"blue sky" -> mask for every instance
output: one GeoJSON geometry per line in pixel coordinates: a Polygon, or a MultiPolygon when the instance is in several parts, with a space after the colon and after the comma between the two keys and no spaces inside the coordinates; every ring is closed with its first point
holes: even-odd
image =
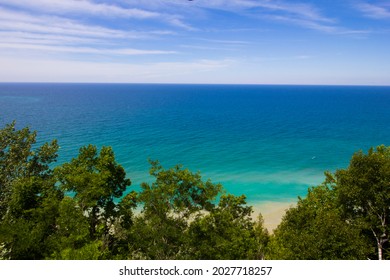
{"type": "Polygon", "coordinates": [[[390,85],[390,1],[378,0],[311,0],[192,0],[111,0],[0,0],[0,82],[103,82],[144,83],[216,83],[261,84],[349,84],[390,85]]]}

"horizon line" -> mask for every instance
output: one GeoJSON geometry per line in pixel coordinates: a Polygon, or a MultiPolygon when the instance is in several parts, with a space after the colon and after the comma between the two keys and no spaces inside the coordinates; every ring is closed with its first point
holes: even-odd
{"type": "Polygon", "coordinates": [[[189,83],[185,83],[176,82],[178,83],[170,82],[113,82],[86,82],[52,81],[48,82],[40,81],[0,81],[0,85],[3,84],[35,84],[72,85],[186,85],[197,86],[195,85],[204,86],[266,86],[327,86],[334,87],[338,86],[343,87],[390,87],[390,84],[334,84],[308,83],[306,84],[296,83],[189,83]]]}

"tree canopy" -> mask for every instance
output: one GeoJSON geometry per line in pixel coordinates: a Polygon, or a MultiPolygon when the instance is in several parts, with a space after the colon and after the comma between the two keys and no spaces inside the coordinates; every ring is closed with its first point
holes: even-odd
{"type": "Polygon", "coordinates": [[[373,247],[376,247],[378,259],[383,259],[386,252],[388,256],[390,227],[390,147],[386,147],[382,145],[375,148],[370,148],[366,155],[361,151],[354,154],[347,169],[338,170],[333,174],[328,174],[328,182],[332,184],[337,196],[337,203],[341,206],[345,219],[349,222],[355,224],[369,236],[373,239],[373,247]]]}
{"type": "Polygon", "coordinates": [[[322,185],[309,189],[307,197],[299,198],[297,206],[288,210],[281,223],[274,234],[271,258],[302,259],[383,259],[389,256],[388,246],[390,211],[390,147],[379,146],[375,148],[370,148],[366,155],[361,151],[354,154],[347,168],[338,170],[333,173],[325,172],[326,180],[322,185]]]}
{"type": "Polygon", "coordinates": [[[225,193],[222,186],[203,179],[199,172],[195,173],[179,165],[165,170],[158,161],[151,161],[150,173],[156,180],[152,183],[142,183],[139,193],[129,189],[131,182],[122,166],[116,162],[113,150],[109,147],[101,147],[100,152],[96,146],[90,145],[80,148],[78,156],[70,161],[54,167],[57,157],[58,146],[56,140],[34,149],[36,142],[36,133],[27,128],[17,130],[13,122],[0,131],[0,187],[0,232],[1,258],[12,259],[181,259],[204,258],[255,258],[259,252],[256,241],[268,236],[268,232],[258,229],[263,225],[251,221],[252,208],[246,205],[245,196],[238,197],[225,193]],[[216,243],[221,242],[217,248],[225,248],[223,252],[216,251],[206,253],[206,246],[216,243]],[[212,238],[204,241],[201,237],[204,231],[212,238]],[[218,234],[224,233],[224,238],[212,240],[218,234]]]}
{"type": "Polygon", "coordinates": [[[325,173],[326,178],[323,184],[309,188],[306,197],[298,197],[297,205],[287,210],[280,224],[271,235],[265,227],[263,216],[253,219],[253,208],[247,204],[245,195],[238,196],[227,193],[222,185],[203,178],[199,172],[193,172],[180,165],[165,169],[158,161],[151,161],[150,174],[155,181],[141,184],[139,190],[131,189],[131,182],[124,169],[116,160],[112,147],[97,148],[93,145],[81,147],[77,156],[68,162],[57,165],[58,144],[56,140],[38,146],[36,140],[37,133],[27,128],[17,129],[15,121],[0,130],[0,259],[376,259],[389,259],[390,167],[390,147],[380,146],[369,150],[367,154],[360,151],[354,154],[347,168],[325,173]]]}
{"type": "Polygon", "coordinates": [[[311,188],[305,198],[299,198],[296,206],[289,209],[283,218],[281,223],[274,232],[270,247],[269,258],[273,259],[306,260],[326,260],[349,259],[364,259],[370,253],[367,244],[366,239],[362,234],[360,229],[351,224],[347,223],[342,217],[340,208],[337,204],[335,198],[335,192],[325,185],[311,188]]]}

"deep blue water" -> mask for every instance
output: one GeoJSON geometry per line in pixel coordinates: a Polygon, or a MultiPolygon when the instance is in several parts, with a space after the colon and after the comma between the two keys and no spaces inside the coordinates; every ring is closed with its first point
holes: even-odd
{"type": "Polygon", "coordinates": [[[390,87],[293,86],[215,85],[164,85],[86,84],[0,84],[0,126],[15,120],[19,128],[29,125],[32,129],[38,131],[38,139],[41,143],[56,138],[60,145],[60,162],[68,161],[77,154],[80,146],[90,144],[112,146],[118,162],[124,166],[136,189],[142,181],[149,180],[147,158],[158,159],[165,168],[180,163],[194,171],[200,171],[204,177],[223,184],[228,191],[237,194],[246,194],[249,201],[277,201],[294,200],[299,195],[305,195],[308,187],[323,182],[323,171],[345,168],[354,152],[382,144],[390,145],[390,87]]]}

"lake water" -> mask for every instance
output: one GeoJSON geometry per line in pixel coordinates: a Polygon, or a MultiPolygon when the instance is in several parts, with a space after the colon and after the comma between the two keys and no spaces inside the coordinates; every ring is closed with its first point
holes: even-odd
{"type": "Polygon", "coordinates": [[[89,144],[112,146],[118,162],[123,165],[132,181],[132,188],[137,189],[141,182],[151,180],[148,174],[149,166],[148,159],[158,159],[165,168],[181,164],[193,171],[200,171],[203,177],[222,183],[228,192],[247,195],[249,202],[273,201],[278,202],[295,200],[297,196],[305,195],[308,187],[321,183],[324,179],[323,171],[346,167],[353,153],[361,149],[366,152],[369,147],[382,144],[390,145],[390,87],[294,86],[216,85],[107,84],[0,84],[0,126],[15,120],[19,128],[26,126],[38,131],[38,141],[42,143],[57,138],[60,145],[59,162],[65,162],[77,155],[79,147],[89,144]]]}

